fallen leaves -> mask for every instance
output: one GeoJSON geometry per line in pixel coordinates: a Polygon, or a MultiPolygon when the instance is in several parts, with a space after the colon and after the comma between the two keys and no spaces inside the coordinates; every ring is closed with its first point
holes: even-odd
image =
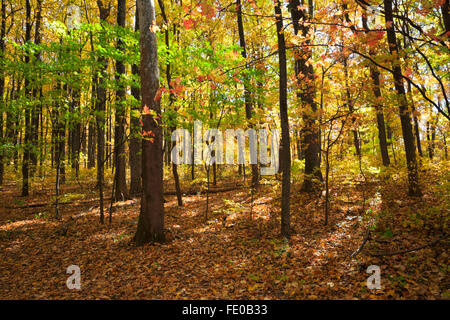
{"type": "MultiPolygon", "coordinates": [[[[252,214],[250,214],[251,198],[247,192],[227,192],[210,195],[210,211],[214,212],[206,224],[204,217],[205,194],[185,197],[185,208],[177,208],[175,197],[168,197],[166,205],[166,231],[170,236],[171,242],[136,248],[132,243],[140,204],[132,201],[117,205],[110,228],[98,224],[98,212],[88,203],[62,207],[65,218],[61,222],[30,214],[34,208],[25,209],[29,214],[14,221],[0,220],[0,298],[33,299],[367,299],[440,298],[449,290],[444,286],[448,269],[443,268],[443,261],[448,260],[448,253],[441,250],[438,254],[431,248],[412,255],[374,258],[360,254],[356,259],[350,260],[347,254],[358,247],[365,231],[365,224],[359,221],[358,197],[336,197],[332,213],[334,224],[324,228],[316,202],[298,191],[294,185],[292,204],[292,224],[295,231],[289,243],[278,238],[279,212],[276,187],[263,185],[253,199],[252,214]],[[81,267],[82,291],[69,291],[64,283],[68,276],[65,269],[72,263],[81,267]],[[374,291],[366,289],[367,267],[374,264],[382,265],[382,290],[374,291]],[[65,236],[55,233],[70,217],[74,217],[65,236]],[[222,222],[223,216],[230,220],[225,226],[222,222]],[[353,208],[350,215],[344,208],[353,208]]],[[[380,192],[373,190],[371,204],[375,212],[382,212],[386,205],[397,213],[394,218],[401,220],[408,216],[406,209],[423,204],[406,203],[397,193],[400,188],[393,185],[380,192]],[[386,193],[394,196],[393,201],[386,200],[386,193]]],[[[376,246],[407,246],[416,236],[402,238],[405,243],[396,240],[403,226],[399,224],[396,229],[391,227],[394,236],[376,246]]],[[[332,189],[337,194],[352,193],[353,184],[341,184],[346,187],[332,189]]],[[[426,195],[429,203],[437,202],[432,193],[426,195]]],[[[17,215],[22,211],[16,210],[10,213],[17,215]]],[[[383,215],[377,214],[376,219],[383,219],[383,215]]],[[[419,234],[420,229],[410,229],[419,234]]]]}

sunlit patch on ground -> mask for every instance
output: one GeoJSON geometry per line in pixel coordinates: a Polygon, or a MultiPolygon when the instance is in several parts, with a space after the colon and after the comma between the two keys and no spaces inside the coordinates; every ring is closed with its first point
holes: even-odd
{"type": "MultiPolygon", "coordinates": [[[[329,226],[323,226],[324,210],[323,199],[301,193],[294,184],[291,201],[292,236],[288,242],[279,237],[280,216],[278,191],[270,185],[262,185],[253,196],[248,192],[225,192],[210,195],[206,216],[206,194],[183,197],[184,207],[178,207],[175,196],[167,196],[165,224],[168,241],[162,244],[151,244],[138,248],[132,243],[139,213],[139,199],[116,203],[112,212],[112,225],[108,223],[110,201],[105,202],[106,225],[100,225],[98,203],[95,199],[82,205],[61,205],[62,220],[57,220],[50,215],[35,215],[40,209],[8,209],[8,219],[0,222],[0,298],[35,299],[302,299],[316,299],[441,298],[447,290],[445,264],[449,256],[443,246],[425,249],[416,254],[376,258],[361,253],[353,260],[348,256],[360,246],[368,226],[377,224],[383,231],[377,236],[382,242],[370,241],[365,251],[374,252],[399,249],[428,241],[432,236],[424,236],[420,228],[405,234],[400,234],[402,226],[392,222],[417,218],[409,211],[421,212],[437,202],[436,194],[428,193],[424,197],[428,203],[411,202],[397,193],[399,188],[394,185],[383,189],[367,188],[364,214],[359,194],[350,183],[344,187],[333,189],[329,226]],[[381,265],[384,286],[374,293],[366,288],[367,268],[371,264],[381,265]],[[69,291],[65,284],[67,278],[66,269],[71,264],[79,265],[82,273],[82,291],[69,291]]],[[[5,197],[13,197],[12,190],[6,190],[5,197]]],[[[438,212],[432,217],[440,218],[438,212]]]]}

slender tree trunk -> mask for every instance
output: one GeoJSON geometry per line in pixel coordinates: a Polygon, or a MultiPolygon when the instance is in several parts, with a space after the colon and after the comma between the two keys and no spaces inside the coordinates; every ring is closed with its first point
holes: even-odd
{"type": "Polygon", "coordinates": [[[5,82],[4,65],[4,61],[3,57],[5,49],[6,24],[6,1],[2,0],[1,4],[1,8],[2,12],[1,15],[0,38],[0,185],[4,184],[3,183],[4,169],[4,161],[6,158],[4,152],[1,148],[4,144],[3,125],[3,115],[5,108],[5,101],[4,96],[5,82]]]}
{"type": "MultiPolygon", "coordinates": [[[[97,184],[99,189],[100,201],[100,223],[104,224],[104,215],[103,192],[104,177],[105,155],[105,118],[107,94],[105,84],[107,75],[106,71],[108,66],[108,61],[106,57],[99,57],[100,71],[100,75],[98,81],[97,92],[96,109],[97,113],[96,117],[97,127],[97,184]]],[[[97,2],[100,14],[100,20],[102,24],[105,24],[110,12],[110,7],[106,7],[101,0],[97,0],[97,2]]],[[[99,37],[103,38],[102,33],[99,37]]]]}
{"type": "Polygon", "coordinates": [[[393,77],[394,77],[395,88],[398,95],[400,116],[404,142],[408,171],[409,191],[409,195],[414,196],[418,196],[422,194],[419,185],[418,169],[415,150],[414,139],[411,122],[411,116],[408,107],[402,75],[402,71],[398,57],[398,49],[396,36],[393,23],[392,0],[384,0],[385,15],[388,43],[390,52],[392,56],[393,77]]]}
{"type": "MultiPolygon", "coordinates": [[[[79,164],[81,148],[81,123],[78,115],[72,123],[73,124],[72,139],[72,145],[71,162],[72,168],[76,170],[76,175],[78,178],[79,170],[79,164]]],[[[79,88],[72,88],[72,111],[79,114],[80,112],[81,93],[79,88]]]]}
{"type": "MultiPolygon", "coordinates": [[[[241,52],[242,55],[245,60],[247,59],[247,54],[244,28],[242,16],[242,11],[241,0],[236,0],[237,12],[237,19],[241,52]]],[[[254,126],[251,121],[252,117],[252,100],[250,88],[250,80],[248,76],[244,79],[244,95],[245,105],[247,124],[249,128],[253,128],[254,126]]],[[[251,164],[252,176],[252,187],[257,187],[259,183],[259,179],[258,164],[251,164]]]]}
{"type": "MultiPolygon", "coordinates": [[[[95,158],[96,152],[95,154],[96,144],[96,127],[93,119],[90,119],[88,127],[88,168],[95,168],[95,158]]],[[[98,77],[95,71],[92,80],[92,93],[91,102],[92,100],[91,107],[91,114],[95,114],[94,113],[96,106],[96,101],[97,97],[96,96],[98,84],[98,77]]]]}
{"type": "Polygon", "coordinates": [[[433,121],[431,127],[431,136],[432,146],[432,150],[433,156],[435,153],[435,148],[436,132],[436,122],[438,121],[433,121]]]}
{"type": "Polygon", "coordinates": [[[291,167],[290,144],[289,124],[287,98],[287,78],[286,55],[286,50],[282,16],[282,12],[280,0],[275,0],[275,8],[276,24],[278,44],[279,67],[280,73],[280,91],[279,95],[280,107],[280,114],[282,135],[281,142],[281,151],[280,149],[282,171],[283,175],[282,183],[281,218],[281,235],[289,239],[290,235],[290,191],[291,167]]]}
{"type": "MultiPolygon", "coordinates": [[[[59,122],[58,135],[59,136],[58,143],[58,148],[60,153],[59,158],[60,156],[60,184],[65,184],[66,180],[66,128],[67,122],[64,115],[67,111],[65,105],[61,104],[60,106],[61,110],[62,118],[59,119],[60,123],[59,122]]],[[[64,84],[61,92],[61,85],[59,90],[61,98],[62,97],[66,96],[68,93],[68,88],[67,84],[64,84]]]]}
{"type": "Polygon", "coordinates": [[[428,154],[430,159],[433,159],[433,153],[431,143],[432,145],[431,141],[430,126],[430,121],[427,121],[426,126],[427,145],[428,154]]]}
{"type": "MultiPolygon", "coordinates": [[[[142,162],[141,156],[142,146],[141,140],[138,135],[140,131],[140,127],[139,118],[133,115],[133,110],[139,111],[140,107],[137,104],[132,106],[132,112],[130,124],[130,128],[131,136],[129,144],[129,153],[130,173],[131,177],[130,182],[130,196],[136,196],[141,194],[142,190],[141,170],[142,162]]],[[[141,99],[141,95],[139,86],[132,86],[131,93],[135,100],[140,104],[141,99]]],[[[138,32],[139,30],[139,14],[136,8],[135,23],[135,31],[138,32]]],[[[135,63],[132,67],[132,72],[134,76],[139,76],[139,68],[135,63]]]]}
{"type": "MultiPolygon", "coordinates": [[[[178,206],[183,206],[182,197],[181,186],[178,171],[178,167],[172,160],[172,171],[174,179],[177,198],[178,206]]],[[[168,26],[165,31],[165,42],[167,50],[170,50],[169,28],[168,21],[166,14],[163,0],[158,0],[162,15],[165,22],[168,26]]],[[[171,64],[167,62],[166,67],[166,78],[169,90],[173,90],[171,71],[171,64]]],[[[170,102],[168,107],[173,107],[175,97],[172,91],[169,97],[170,102]]],[[[167,159],[167,164],[170,165],[170,154],[171,152],[169,147],[166,151],[167,159]]],[[[170,146],[171,140],[171,136],[169,136],[167,140],[166,145],[170,146]]],[[[175,127],[171,127],[169,131],[171,133],[177,129],[175,127]]],[[[176,32],[176,28],[174,25],[174,35],[176,32]]],[[[177,111],[175,108],[175,112],[177,111]]]]}
{"type": "MultiPolygon", "coordinates": [[[[345,87],[346,97],[346,104],[350,113],[354,113],[354,109],[351,94],[349,82],[348,61],[348,57],[344,57],[343,62],[344,69],[345,83],[346,89],[345,87]]],[[[361,154],[360,147],[360,143],[358,137],[358,130],[354,128],[352,128],[353,139],[353,143],[355,148],[355,153],[358,158],[361,154]]],[[[356,125],[355,124],[356,117],[352,114],[351,118],[352,120],[352,126],[356,125]]]]}
{"type": "MultiPolygon", "coordinates": [[[[25,136],[23,144],[23,149],[22,176],[22,196],[29,196],[29,187],[30,165],[31,155],[30,144],[32,132],[31,131],[31,109],[30,111],[26,105],[25,108],[25,136]]],[[[25,42],[31,41],[31,5],[30,0],[26,0],[26,23],[25,38],[25,42]]],[[[25,80],[25,98],[30,100],[30,75],[26,73],[25,80]]],[[[27,52],[25,55],[25,64],[29,66],[30,62],[30,54],[27,52]]]]}
{"type": "MultiPolygon", "coordinates": [[[[413,117],[414,123],[414,127],[416,140],[418,152],[420,157],[423,157],[422,144],[421,145],[420,132],[418,118],[415,114],[413,117]]],[[[414,110],[413,111],[414,113],[414,110]]]]}
{"type": "MultiPolygon", "coordinates": [[[[30,170],[30,175],[33,176],[36,170],[38,157],[37,156],[38,137],[39,123],[39,111],[41,107],[40,104],[40,95],[39,95],[41,91],[39,83],[39,76],[40,70],[35,70],[33,71],[35,79],[33,79],[33,86],[32,93],[33,101],[31,113],[31,141],[32,150],[30,153],[30,161],[31,165],[30,170]]],[[[35,39],[34,41],[36,45],[40,45],[41,41],[41,37],[40,30],[41,26],[42,10],[42,4],[43,0],[37,0],[36,12],[35,17],[35,39]]],[[[38,50],[35,55],[36,62],[39,62],[41,58],[39,50],[38,50]]]]}
{"type": "MultiPolygon", "coordinates": [[[[128,199],[128,191],[126,183],[126,166],[125,145],[126,137],[125,133],[126,113],[125,109],[126,93],[122,77],[125,76],[125,65],[120,59],[116,61],[116,84],[118,88],[116,91],[116,106],[115,127],[114,146],[115,168],[115,191],[114,200],[118,201],[128,199]]],[[[118,0],[117,5],[118,10],[117,13],[117,25],[120,27],[125,28],[126,13],[126,0],[118,0]]],[[[124,51],[124,44],[120,37],[117,41],[117,50],[123,53],[124,51]]]]}
{"type": "MultiPolygon", "coordinates": [[[[7,105],[6,116],[5,140],[15,146],[17,138],[15,133],[16,129],[16,123],[17,115],[13,109],[11,104],[16,98],[16,90],[15,92],[16,82],[13,74],[11,81],[11,87],[9,95],[9,99],[6,104],[4,104],[5,108],[7,105]]],[[[8,154],[7,157],[6,163],[9,163],[14,156],[15,150],[14,150],[12,155],[8,154]]]]}
{"type": "Polygon", "coordinates": [[[431,159],[433,159],[434,155],[435,146],[436,128],[435,121],[432,117],[430,121],[427,121],[427,129],[426,127],[427,139],[428,144],[427,147],[430,160],[431,159]]]}
{"type": "Polygon", "coordinates": [[[161,109],[159,100],[155,99],[159,86],[159,77],[157,49],[157,38],[151,27],[156,20],[154,2],[150,0],[138,0],[140,31],[140,45],[141,59],[140,63],[141,85],[142,102],[144,113],[142,120],[144,135],[150,132],[152,133],[152,140],[146,139],[142,140],[142,171],[143,193],[141,203],[141,208],[135,240],[137,245],[141,245],[153,241],[165,241],[164,227],[163,171],[162,138],[162,129],[160,121],[161,109]],[[148,110],[155,112],[156,116],[151,114],[148,110]]]}
{"type": "Polygon", "coordinates": [[[443,134],[443,139],[444,151],[444,155],[446,161],[448,158],[448,154],[447,145],[446,136],[447,135],[443,134]]]}

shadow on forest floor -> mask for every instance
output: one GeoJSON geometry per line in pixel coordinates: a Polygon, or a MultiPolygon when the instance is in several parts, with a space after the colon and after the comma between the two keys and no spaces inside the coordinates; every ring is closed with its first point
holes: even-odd
{"type": "MultiPolygon", "coordinates": [[[[443,194],[437,193],[436,183],[427,187],[422,200],[406,198],[403,192],[406,188],[401,182],[369,180],[367,184],[360,181],[345,182],[344,175],[334,177],[329,226],[323,226],[324,202],[323,197],[302,193],[298,184],[293,184],[291,204],[292,236],[289,242],[279,238],[280,210],[279,185],[274,179],[261,186],[252,197],[247,187],[211,195],[207,217],[205,194],[184,196],[184,207],[178,208],[175,196],[167,196],[165,203],[167,243],[135,247],[132,242],[139,210],[139,199],[117,203],[113,212],[112,225],[99,225],[97,195],[93,186],[82,190],[77,183],[68,183],[63,190],[67,204],[61,204],[62,220],[52,219],[54,206],[44,205],[52,202],[52,185],[43,185],[28,198],[20,198],[17,186],[11,183],[4,185],[0,201],[0,299],[291,299],[384,299],[449,298],[448,268],[448,239],[414,252],[390,256],[372,257],[368,253],[391,252],[423,245],[448,232],[448,211],[443,194]],[[365,271],[369,265],[380,265],[382,272],[382,290],[367,290],[366,281],[369,276],[365,271]],[[80,265],[82,290],[70,291],[66,286],[68,265],[80,265]],[[353,260],[348,256],[359,248],[370,227],[371,239],[353,260]]],[[[437,172],[428,172],[428,178],[437,181],[441,178],[437,172]]],[[[239,183],[228,179],[227,186],[239,183]]],[[[105,201],[108,215],[109,201],[105,201]]]]}

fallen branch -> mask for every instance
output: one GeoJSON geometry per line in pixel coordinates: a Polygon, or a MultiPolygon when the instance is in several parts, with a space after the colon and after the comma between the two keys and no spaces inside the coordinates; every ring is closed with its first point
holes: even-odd
{"type": "MultiPolygon", "coordinates": [[[[50,206],[55,206],[55,203],[37,203],[35,204],[31,204],[23,206],[11,207],[7,206],[3,208],[15,210],[20,209],[34,208],[50,206]]],[[[210,194],[214,194],[242,189],[244,186],[235,186],[219,189],[213,189],[209,191],[210,194]]],[[[60,202],[59,205],[78,204],[84,204],[92,202],[98,202],[100,199],[91,199],[87,200],[77,200],[64,202],[60,202]]],[[[196,195],[200,193],[202,194],[207,191],[195,190],[191,190],[183,193],[183,195],[196,195]]],[[[164,195],[169,196],[176,195],[176,192],[165,192],[164,195]]],[[[105,199],[106,200],[111,201],[113,198],[105,199]]]]}
{"type": "Polygon", "coordinates": [[[370,238],[371,234],[370,235],[370,230],[367,230],[367,232],[365,238],[364,238],[362,243],[358,249],[349,256],[350,258],[354,258],[355,257],[363,250],[365,245],[370,238]]]}
{"type": "Polygon", "coordinates": [[[369,253],[365,253],[365,254],[373,257],[390,256],[401,254],[408,253],[421,250],[425,248],[433,246],[439,242],[447,238],[449,236],[446,234],[440,238],[429,243],[416,248],[403,250],[401,251],[392,252],[374,253],[376,254],[369,253]]]}
{"type": "MultiPolygon", "coordinates": [[[[241,189],[244,187],[242,186],[234,186],[232,187],[225,188],[219,189],[211,189],[209,190],[209,194],[215,194],[219,193],[232,191],[236,190],[241,189]]],[[[189,190],[191,191],[183,192],[181,193],[184,195],[196,195],[200,193],[202,194],[206,193],[206,190],[202,191],[198,190],[189,190]]],[[[176,195],[176,192],[165,192],[164,195],[176,195]]]]}

